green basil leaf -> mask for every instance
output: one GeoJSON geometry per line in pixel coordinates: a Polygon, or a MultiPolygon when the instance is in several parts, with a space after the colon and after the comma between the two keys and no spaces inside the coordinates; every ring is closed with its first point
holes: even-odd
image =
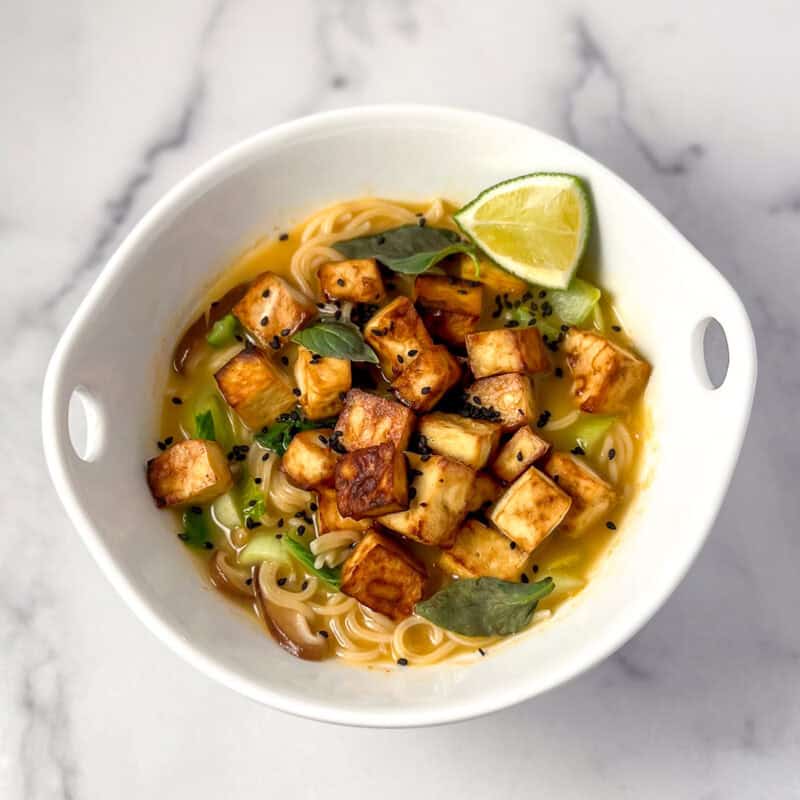
{"type": "Polygon", "coordinates": [[[281,415],[274,424],[254,436],[255,440],[262,446],[280,456],[284,455],[294,435],[301,431],[333,426],[337,423],[335,419],[313,421],[305,418],[296,410],[295,411],[281,415]]]}
{"type": "Polygon", "coordinates": [[[468,636],[508,635],[518,632],[530,622],[539,600],[549,594],[555,586],[552,577],[526,584],[506,581],[489,577],[456,580],[427,600],[417,603],[415,607],[416,613],[440,627],[468,636]]]}
{"type": "Polygon", "coordinates": [[[197,438],[212,441],[216,441],[216,435],[213,411],[209,409],[200,413],[195,416],[195,428],[197,438]]]}
{"type": "Polygon", "coordinates": [[[332,588],[338,590],[341,585],[341,568],[336,568],[324,567],[318,568],[314,566],[315,557],[310,550],[295,540],[284,536],[283,541],[285,547],[288,551],[309,573],[318,577],[332,588]]]}
{"type": "Polygon", "coordinates": [[[406,225],[376,234],[335,243],[331,246],[346,257],[351,259],[374,258],[395,272],[414,275],[422,273],[449,255],[461,252],[469,254],[476,262],[474,245],[463,241],[458,233],[448,229],[415,225],[406,225]]]}
{"type": "Polygon", "coordinates": [[[231,344],[234,340],[237,334],[241,334],[241,326],[238,319],[230,312],[214,323],[206,338],[207,342],[213,347],[220,348],[231,344]]]}
{"type": "Polygon", "coordinates": [[[370,346],[366,344],[361,333],[355,325],[339,321],[324,321],[299,331],[291,337],[291,341],[302,345],[314,353],[324,357],[331,357],[355,361],[362,361],[372,363],[378,363],[378,358],[370,346]]]}
{"type": "Polygon", "coordinates": [[[182,514],[183,531],[179,534],[179,538],[188,546],[195,548],[209,548],[211,545],[207,514],[205,510],[200,509],[198,513],[190,507],[182,514]]]}

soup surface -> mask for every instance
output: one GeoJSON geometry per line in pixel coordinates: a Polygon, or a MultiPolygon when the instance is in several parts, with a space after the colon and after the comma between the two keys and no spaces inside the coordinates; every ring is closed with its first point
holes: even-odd
{"type": "MultiPolygon", "coordinates": [[[[162,399],[160,457],[186,440],[217,441],[226,464],[204,464],[223,484],[165,504],[175,513],[175,530],[212,584],[261,620],[284,648],[306,659],[338,658],[353,664],[419,666],[451,658],[481,658],[508,637],[494,632],[475,637],[436,623],[442,617],[414,612],[414,604],[457,582],[492,578],[504,592],[507,584],[545,587],[519,631],[550,617],[583,588],[622,530],[625,514],[638,489],[647,433],[647,412],[640,392],[610,414],[579,410],[574,389],[582,365],[566,353],[571,332],[588,330],[627,354],[634,345],[606,292],[579,297],[589,310],[578,324],[563,321],[565,293],[526,284],[477,254],[479,272],[469,254],[454,252],[423,273],[432,283],[373,264],[383,286],[383,297],[358,303],[323,295],[318,277],[320,266],[347,261],[334,244],[408,225],[457,231],[450,204],[439,200],[423,205],[365,198],[324,209],[284,234],[257,242],[223,272],[193,324],[178,341],[162,399]],[[322,398],[309,422],[311,386],[298,387],[300,348],[291,325],[264,342],[239,323],[244,295],[266,272],[279,277],[314,314],[303,325],[307,331],[321,319],[350,323],[379,349],[383,343],[370,334],[370,320],[401,295],[410,298],[433,337],[457,364],[457,374],[433,409],[425,406],[428,387],[397,388],[409,365],[399,363],[392,376],[382,350],[381,364],[352,360],[347,368],[335,363],[327,385],[334,395],[322,398]],[[502,422],[491,402],[474,393],[477,343],[467,356],[460,325],[472,332],[537,330],[546,364],[500,375],[531,382],[534,408],[525,411],[524,425],[502,422]],[[413,433],[401,452],[368,441],[370,456],[347,473],[342,462],[354,454],[342,445],[343,405],[359,406],[355,388],[393,404],[411,405],[413,433]],[[450,489],[450,471],[461,469],[452,484],[471,483],[445,525],[423,535],[408,522],[409,507],[425,518],[424,481],[433,464],[441,468],[443,488],[429,495],[434,506],[450,489]],[[539,481],[530,495],[546,520],[510,522],[498,512],[504,496],[528,479],[539,481]],[[479,316],[457,315],[436,292],[447,289],[479,304],[479,316]],[[476,423],[480,431],[468,431],[470,446],[480,439],[484,452],[461,457],[462,431],[439,426],[441,413],[453,425],[476,423]],[[246,354],[257,354],[279,386],[274,393],[250,374],[246,354]],[[575,485],[560,474],[559,463],[585,469],[575,485]],[[316,447],[330,453],[331,469],[316,465],[316,447]],[[563,497],[577,519],[549,506],[563,497]],[[397,457],[410,464],[410,474],[398,476],[397,457]],[[377,536],[375,549],[368,551],[364,536],[377,536]],[[307,452],[291,437],[300,429],[307,452]],[[392,563],[378,567],[377,551],[392,563]],[[365,469],[378,475],[362,480],[365,469]]],[[[337,361],[306,349],[307,370],[337,361]]],[[[358,437],[377,421],[368,416],[353,423],[358,437]]],[[[413,345],[394,358],[411,363],[418,355],[413,345]]],[[[328,277],[334,287],[350,282],[333,269],[328,277]]],[[[431,370],[437,382],[446,368],[437,362],[431,370]]],[[[469,619],[452,627],[475,631],[469,619]]],[[[180,464],[197,478],[196,465],[180,464]]],[[[377,422],[389,418],[378,408],[377,422]]]]}

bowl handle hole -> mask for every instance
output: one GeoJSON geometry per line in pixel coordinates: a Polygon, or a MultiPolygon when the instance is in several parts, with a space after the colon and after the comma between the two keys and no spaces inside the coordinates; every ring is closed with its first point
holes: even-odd
{"type": "Polygon", "coordinates": [[[92,393],[83,386],[78,386],[71,393],[68,406],[67,426],[71,445],[78,458],[86,462],[94,462],[99,456],[103,448],[105,426],[100,404],[92,393]]]}
{"type": "Polygon", "coordinates": [[[717,319],[709,317],[700,322],[695,331],[695,369],[702,384],[709,390],[716,390],[724,384],[728,372],[729,362],[729,354],[727,338],[724,329],[717,319]]]}

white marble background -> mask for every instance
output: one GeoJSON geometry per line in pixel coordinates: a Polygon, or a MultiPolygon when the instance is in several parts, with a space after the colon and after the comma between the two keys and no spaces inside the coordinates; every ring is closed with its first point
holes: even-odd
{"type": "Polygon", "coordinates": [[[527,2],[171,0],[164,2],[0,1],[0,376],[0,798],[115,798],[541,796],[557,798],[800,798],[800,528],[797,337],[800,332],[800,105],[798,101],[800,10],[793,2],[527,2]],[[760,380],[753,421],[728,500],[697,564],[662,612],[623,650],[588,674],[532,702],[469,724],[406,732],[350,730],[303,721],[269,711],[214,684],[167,651],[124,607],[80,543],[48,484],[40,445],[39,400],[44,367],[59,334],[114,247],[149,206],[179,178],[222,148],[271,124],[321,109],[387,100],[445,103],[494,112],[532,124],[573,142],[608,164],[646,195],[728,276],[749,307],[760,344],[760,380]]]}

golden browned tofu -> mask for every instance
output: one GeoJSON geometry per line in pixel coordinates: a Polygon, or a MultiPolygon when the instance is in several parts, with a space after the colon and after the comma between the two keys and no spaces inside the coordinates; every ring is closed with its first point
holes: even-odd
{"type": "Polygon", "coordinates": [[[257,430],[271,423],[281,414],[290,411],[296,404],[297,400],[288,381],[262,352],[249,348],[242,351],[224,365],[214,376],[221,392],[227,402],[249,429],[257,430]]]}
{"type": "Polygon", "coordinates": [[[528,376],[514,373],[480,379],[469,386],[466,391],[469,402],[493,410],[499,414],[498,421],[505,432],[513,431],[522,426],[530,423],[536,419],[536,407],[533,383],[528,376]]]}
{"type": "Polygon", "coordinates": [[[531,552],[561,523],[571,507],[571,498],[546,475],[533,467],[529,467],[515,482],[508,487],[495,504],[489,515],[489,519],[500,531],[524,550],[531,552]]]}
{"type": "Polygon", "coordinates": [[[447,259],[442,264],[446,272],[450,275],[464,279],[479,281],[484,285],[487,294],[515,296],[525,294],[530,288],[527,283],[502,269],[487,259],[479,258],[479,265],[478,270],[469,255],[461,254],[447,259]]]}
{"type": "Polygon", "coordinates": [[[228,491],[232,485],[232,475],[225,455],[217,442],[193,439],[177,442],[147,464],[147,479],[152,494],[158,507],[206,503],[228,491]]]}
{"type": "Polygon", "coordinates": [[[551,363],[539,331],[533,327],[512,329],[506,328],[472,333],[465,337],[470,369],[477,379],[507,373],[522,373],[535,374],[551,370],[551,363]]]}
{"type": "Polygon", "coordinates": [[[319,268],[318,275],[321,289],[327,298],[331,300],[339,300],[360,303],[379,304],[385,299],[385,289],[378,265],[374,259],[356,259],[330,262],[319,268]]]}
{"type": "Polygon", "coordinates": [[[404,403],[419,413],[431,410],[442,398],[447,391],[457,384],[461,377],[461,366],[445,346],[437,345],[422,351],[391,384],[393,391],[404,403]]]}
{"type": "Polygon", "coordinates": [[[388,380],[400,374],[414,359],[420,352],[433,346],[433,342],[411,301],[406,297],[401,296],[392,301],[377,312],[364,326],[364,335],[367,342],[375,351],[379,358],[382,369],[388,380]]]}
{"type": "Polygon", "coordinates": [[[420,275],[415,282],[415,298],[425,326],[434,337],[450,344],[463,346],[466,335],[475,329],[480,318],[483,300],[483,289],[481,283],[463,280],[451,276],[431,275],[420,275]]]}
{"type": "Polygon", "coordinates": [[[260,347],[266,350],[278,350],[293,333],[317,313],[313,303],[283,279],[271,272],[264,272],[256,278],[242,298],[233,308],[233,313],[260,347]]]}
{"type": "Polygon", "coordinates": [[[293,485],[308,490],[313,490],[324,484],[333,484],[338,455],[329,448],[329,441],[334,429],[326,428],[302,431],[293,437],[281,461],[281,469],[293,485]]]}
{"type": "Polygon", "coordinates": [[[491,505],[497,500],[503,490],[499,483],[487,473],[482,472],[478,472],[476,476],[473,492],[470,498],[468,508],[468,513],[486,512],[491,505]]]}
{"type": "Polygon", "coordinates": [[[334,531],[345,530],[365,531],[371,527],[373,521],[368,518],[357,520],[339,515],[335,488],[321,485],[317,490],[317,525],[320,534],[334,531]]]}
{"type": "Polygon", "coordinates": [[[347,360],[328,357],[321,357],[300,345],[294,369],[295,380],[300,391],[299,401],[306,417],[312,420],[324,419],[338,415],[342,410],[344,403],[343,398],[352,385],[351,363],[347,360]]]}
{"type": "Polygon", "coordinates": [[[398,402],[357,389],[353,389],[348,392],[344,402],[344,408],[337,421],[335,432],[340,444],[347,450],[352,451],[387,442],[391,442],[399,450],[406,449],[416,418],[410,410],[398,402]]]}
{"type": "Polygon", "coordinates": [[[475,481],[475,472],[465,465],[440,455],[424,456],[408,453],[407,457],[412,470],[413,479],[409,494],[410,502],[408,510],[382,516],[378,519],[383,526],[404,536],[429,545],[449,546],[460,524],[466,516],[475,481]]]}
{"type": "Polygon", "coordinates": [[[512,437],[501,449],[491,467],[492,472],[503,481],[509,483],[515,480],[531,465],[545,455],[550,448],[550,444],[535,434],[528,424],[518,430],[512,437]]]}
{"type": "Polygon", "coordinates": [[[457,414],[435,412],[419,418],[418,433],[424,437],[428,447],[435,452],[461,462],[477,471],[487,464],[499,443],[501,431],[500,424],[467,418],[457,414]]]}
{"type": "Polygon", "coordinates": [[[362,539],[344,565],[342,573],[341,591],[357,600],[364,605],[397,621],[410,616],[416,603],[421,599],[427,574],[424,567],[397,542],[382,534],[370,530],[362,539]]]}
{"type": "Polygon", "coordinates": [[[450,574],[466,578],[487,576],[507,580],[516,580],[525,564],[529,554],[514,542],[492,528],[488,527],[477,520],[471,519],[466,521],[457,534],[452,547],[442,552],[438,562],[439,567],[450,574]]]}
{"type": "Polygon", "coordinates": [[[544,468],[561,489],[572,498],[572,506],[560,526],[558,530],[573,534],[580,534],[608,516],[618,499],[613,487],[604,480],[583,462],[566,453],[554,452],[547,461],[544,468]]]}
{"type": "Polygon", "coordinates": [[[568,366],[573,376],[572,395],[582,411],[613,414],[624,412],[645,389],[651,370],[647,362],[593,332],[571,328],[567,335],[563,345],[568,366]]]}
{"type": "Polygon", "coordinates": [[[340,515],[358,520],[367,517],[374,517],[408,508],[407,466],[404,454],[389,442],[344,454],[336,466],[335,483],[337,504],[340,515]]]}
{"type": "Polygon", "coordinates": [[[422,308],[420,313],[424,324],[427,329],[434,338],[455,346],[463,347],[468,334],[474,331],[480,318],[463,314],[422,308]]]}

